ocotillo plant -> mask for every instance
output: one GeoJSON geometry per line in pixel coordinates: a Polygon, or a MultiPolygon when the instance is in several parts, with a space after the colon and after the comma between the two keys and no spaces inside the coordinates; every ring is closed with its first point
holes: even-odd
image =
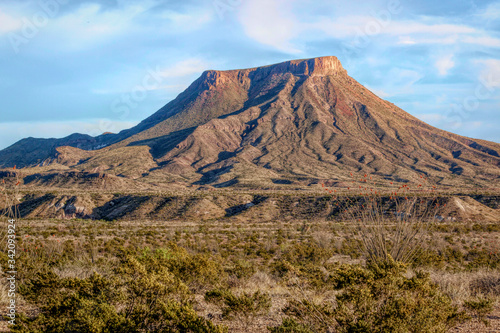
{"type": "Polygon", "coordinates": [[[11,171],[7,172],[7,176],[2,179],[0,186],[0,205],[1,203],[0,211],[2,215],[11,218],[15,218],[19,217],[19,212],[18,208],[19,202],[19,196],[21,181],[20,172],[16,169],[15,165],[11,171]]]}
{"type": "MultiPolygon", "coordinates": [[[[353,223],[354,228],[361,241],[362,251],[366,256],[368,260],[387,260],[389,256],[398,261],[405,262],[411,261],[417,253],[424,238],[424,233],[430,224],[434,222],[439,211],[444,204],[435,196],[436,186],[429,185],[427,180],[423,175],[417,176],[416,180],[400,186],[395,185],[389,181],[385,184],[373,181],[367,174],[359,177],[351,174],[352,186],[348,187],[349,194],[345,196],[334,197],[334,204],[343,220],[353,223]]],[[[331,193],[331,189],[326,189],[331,193]]]]}

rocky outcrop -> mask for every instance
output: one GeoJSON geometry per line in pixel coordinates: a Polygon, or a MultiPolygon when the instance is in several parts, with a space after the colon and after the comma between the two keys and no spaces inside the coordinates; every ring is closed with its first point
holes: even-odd
{"type": "MultiPolygon", "coordinates": [[[[93,192],[78,195],[58,194],[26,194],[19,206],[19,211],[22,218],[51,218],[72,219],[76,218],[112,220],[136,220],[153,219],[166,221],[175,219],[192,220],[229,219],[239,221],[258,221],[328,219],[328,220],[343,219],[341,208],[355,200],[364,200],[362,197],[338,198],[331,196],[280,194],[242,194],[218,192],[201,195],[143,195],[99,193],[93,192]]],[[[496,223],[500,222],[500,211],[482,204],[468,196],[446,197],[440,199],[441,205],[439,209],[435,209],[436,197],[420,197],[421,204],[427,202],[430,208],[436,214],[427,214],[435,222],[453,222],[496,223]]],[[[496,196],[483,197],[493,204],[498,204],[500,197],[496,196]]],[[[388,197],[381,199],[381,202],[391,202],[388,197]]],[[[389,204],[387,209],[396,209],[389,204]]],[[[398,212],[394,211],[396,217],[398,212]]]]}

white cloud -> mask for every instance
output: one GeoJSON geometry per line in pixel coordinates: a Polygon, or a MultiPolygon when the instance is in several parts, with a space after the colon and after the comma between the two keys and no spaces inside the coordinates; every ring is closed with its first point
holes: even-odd
{"type": "Polygon", "coordinates": [[[400,36],[397,44],[403,45],[428,44],[450,45],[462,43],[488,47],[500,47],[500,39],[488,36],[483,32],[479,32],[469,35],[465,35],[455,34],[447,36],[435,36],[437,37],[422,35],[418,34],[413,36],[400,36]]]}
{"type": "Polygon", "coordinates": [[[418,43],[410,37],[408,36],[399,36],[399,39],[398,44],[405,45],[413,45],[418,43]]]}
{"type": "Polygon", "coordinates": [[[441,36],[444,35],[469,34],[475,33],[478,31],[476,29],[468,26],[463,25],[447,24],[427,24],[418,22],[410,21],[394,21],[389,24],[384,30],[385,33],[393,35],[402,35],[417,34],[441,36]]]}
{"type": "Polygon", "coordinates": [[[472,128],[477,129],[482,128],[484,125],[485,124],[481,121],[473,121],[470,123],[472,128]]]}
{"type": "Polygon", "coordinates": [[[384,23],[373,17],[350,16],[337,19],[334,21],[323,21],[315,24],[315,28],[322,29],[330,36],[337,38],[349,38],[358,37],[367,38],[378,35],[385,35],[398,37],[396,44],[404,45],[427,44],[436,44],[447,45],[463,43],[479,45],[489,47],[500,47],[500,39],[489,36],[487,32],[466,25],[446,24],[430,24],[414,21],[392,21],[384,23]]]}
{"type": "Polygon", "coordinates": [[[94,136],[99,135],[110,129],[115,132],[135,126],[138,122],[126,121],[113,121],[102,119],[92,119],[88,120],[75,121],[35,122],[10,122],[0,123],[0,150],[26,137],[49,138],[61,138],[76,133],[88,134],[94,136]]]}
{"type": "Polygon", "coordinates": [[[392,95],[401,94],[406,94],[413,93],[413,87],[418,81],[424,77],[424,74],[416,70],[400,68],[391,68],[387,74],[387,79],[385,85],[387,90],[392,92],[392,95]]]}
{"type": "Polygon", "coordinates": [[[91,88],[91,93],[98,95],[105,95],[128,94],[134,91],[169,91],[174,93],[178,93],[187,87],[193,81],[193,75],[198,74],[210,68],[212,64],[200,58],[189,58],[175,63],[167,67],[156,66],[156,68],[140,69],[135,69],[128,73],[121,73],[99,87],[91,88]]]}
{"type": "Polygon", "coordinates": [[[191,58],[189,59],[183,60],[179,62],[164,70],[160,71],[160,75],[165,78],[174,78],[186,76],[205,71],[205,70],[209,69],[210,65],[209,63],[200,58],[191,58]]]}
{"type": "Polygon", "coordinates": [[[445,56],[438,58],[436,62],[435,61],[435,66],[438,71],[439,75],[444,76],[448,74],[449,70],[453,68],[455,65],[453,53],[445,56]]]}
{"type": "Polygon", "coordinates": [[[386,98],[391,96],[391,94],[379,88],[373,88],[367,85],[365,85],[365,87],[376,95],[381,98],[386,98]]]}
{"type": "MultiPolygon", "coordinates": [[[[500,59],[484,59],[482,60],[477,60],[476,63],[480,65],[482,69],[479,76],[480,82],[488,88],[500,88],[500,59]]],[[[498,92],[496,95],[498,96],[498,92]]]]}
{"type": "Polygon", "coordinates": [[[469,36],[471,37],[466,37],[462,40],[466,43],[479,45],[489,47],[500,47],[500,39],[488,36],[469,36]]]}
{"type": "Polygon", "coordinates": [[[425,122],[427,122],[435,124],[443,121],[447,119],[445,115],[439,114],[434,113],[432,114],[415,114],[416,117],[425,122]]]}
{"type": "Polygon", "coordinates": [[[107,43],[131,36],[138,37],[136,36],[176,35],[202,29],[213,20],[213,13],[203,8],[196,8],[187,14],[169,10],[160,11],[152,9],[159,3],[155,0],[147,0],[138,2],[121,2],[121,5],[114,8],[106,8],[97,2],[85,2],[70,12],[62,12],[50,18],[47,24],[38,29],[43,32],[44,44],[51,43],[51,50],[59,50],[73,52],[78,52],[103,45],[108,47],[107,43]]]}
{"type": "Polygon", "coordinates": [[[292,1],[278,0],[253,0],[251,1],[245,1],[241,7],[239,13],[239,19],[247,36],[265,45],[272,46],[281,51],[292,53],[300,53],[301,51],[290,42],[300,31],[299,22],[289,11],[292,1]]]}
{"type": "Polygon", "coordinates": [[[477,15],[480,19],[490,21],[495,21],[500,20],[500,2],[495,2],[490,4],[485,8],[481,10],[477,13],[477,15]]]}
{"type": "Polygon", "coordinates": [[[47,28],[53,40],[57,40],[64,49],[68,49],[74,51],[82,50],[96,44],[100,44],[111,38],[120,34],[125,34],[132,29],[132,22],[135,17],[148,9],[148,2],[142,5],[134,5],[121,8],[114,10],[101,11],[101,5],[94,3],[87,3],[81,6],[75,11],[54,19],[47,28]]]}
{"type": "Polygon", "coordinates": [[[459,36],[455,35],[440,37],[430,37],[423,35],[416,36],[411,37],[407,36],[399,37],[397,44],[404,45],[428,44],[451,45],[459,43],[459,36]]]}
{"type": "Polygon", "coordinates": [[[2,34],[15,31],[21,28],[22,25],[21,20],[16,19],[0,10],[0,34],[2,34]]]}
{"type": "Polygon", "coordinates": [[[500,47],[500,39],[491,36],[488,31],[465,24],[454,24],[445,22],[441,19],[430,17],[418,17],[412,20],[400,20],[396,14],[389,19],[384,20],[376,16],[364,15],[346,15],[326,18],[324,16],[314,21],[302,21],[291,13],[295,1],[285,3],[284,0],[257,0],[245,2],[240,11],[240,22],[249,37],[265,45],[273,46],[278,50],[291,53],[298,53],[296,46],[299,41],[311,41],[326,36],[346,41],[350,45],[366,45],[373,38],[377,36],[389,36],[397,39],[385,38],[384,43],[398,45],[433,44],[447,45],[464,44],[470,44],[489,47],[500,47]]]}
{"type": "Polygon", "coordinates": [[[195,11],[192,10],[188,13],[181,13],[173,11],[166,11],[159,13],[158,17],[159,19],[169,23],[169,29],[178,32],[180,31],[185,32],[198,30],[203,28],[207,24],[213,21],[215,17],[212,11],[199,10],[195,11]]]}
{"type": "Polygon", "coordinates": [[[470,34],[478,33],[477,29],[465,25],[447,24],[428,24],[416,21],[408,21],[388,20],[384,21],[372,16],[364,16],[354,15],[334,18],[324,19],[312,24],[303,24],[311,28],[320,30],[332,37],[341,38],[353,37],[361,34],[367,36],[383,34],[387,35],[398,36],[404,39],[408,39],[410,35],[420,35],[426,38],[430,36],[442,36],[470,34]]]}
{"type": "Polygon", "coordinates": [[[441,94],[441,95],[436,96],[435,101],[436,99],[436,104],[441,104],[445,102],[448,98],[449,97],[445,94],[441,94]]]}

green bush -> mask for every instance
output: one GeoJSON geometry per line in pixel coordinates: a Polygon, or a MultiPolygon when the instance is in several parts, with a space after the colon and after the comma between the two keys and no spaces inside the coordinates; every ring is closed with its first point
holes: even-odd
{"type": "Polygon", "coordinates": [[[413,278],[407,278],[403,275],[404,271],[399,265],[388,265],[384,264],[383,267],[377,265],[369,268],[374,273],[374,278],[349,286],[337,298],[337,304],[334,315],[339,327],[339,332],[358,332],[362,331],[379,332],[444,332],[454,324],[459,316],[457,309],[451,305],[451,300],[439,291],[426,274],[418,273],[413,278]]]}
{"type": "Polygon", "coordinates": [[[330,258],[333,253],[333,251],[329,249],[325,249],[315,242],[311,241],[303,242],[296,243],[285,249],[281,258],[293,264],[299,265],[312,264],[321,264],[329,258],[330,258]]]}
{"type": "Polygon", "coordinates": [[[111,276],[105,277],[95,273],[87,279],[70,278],[61,279],[52,273],[40,273],[29,283],[20,288],[21,294],[40,308],[40,314],[33,318],[20,317],[18,323],[13,327],[12,332],[24,333],[31,332],[87,332],[96,333],[119,332],[191,332],[195,333],[208,332],[218,333],[225,332],[224,328],[213,324],[209,321],[197,315],[192,308],[187,286],[164,266],[159,263],[150,260],[144,263],[144,257],[138,258],[128,256],[122,260],[111,276]]]}
{"type": "Polygon", "coordinates": [[[489,325],[489,321],[485,318],[493,309],[493,299],[483,298],[480,298],[468,300],[464,302],[464,307],[470,312],[477,317],[478,320],[482,321],[485,325],[489,325]]]}
{"type": "Polygon", "coordinates": [[[243,279],[250,278],[256,271],[254,264],[250,261],[241,259],[242,260],[236,260],[234,264],[234,266],[227,270],[228,273],[235,276],[239,279],[243,279]]]}
{"type": "MultiPolygon", "coordinates": [[[[315,304],[306,300],[290,302],[285,311],[288,316],[295,319],[298,323],[317,331],[335,330],[337,332],[445,332],[458,321],[465,319],[465,314],[452,305],[450,299],[441,292],[435,284],[431,282],[428,275],[420,272],[410,278],[405,276],[406,268],[404,264],[396,262],[390,258],[386,261],[370,262],[366,268],[359,266],[343,265],[332,273],[331,283],[338,289],[342,289],[341,293],[336,296],[336,305],[330,304],[315,304]]],[[[285,329],[283,323],[278,329],[285,329]]]]}
{"type": "Polygon", "coordinates": [[[20,288],[20,293],[28,300],[33,301],[40,306],[41,313],[33,319],[22,317],[18,323],[13,327],[12,332],[112,332],[109,328],[122,326],[127,320],[118,314],[114,306],[109,303],[118,297],[114,282],[97,274],[83,280],[77,279],[58,279],[54,274],[46,273],[37,275],[36,279],[30,284],[20,288]],[[40,293],[36,292],[40,287],[40,293]]]}
{"type": "Polygon", "coordinates": [[[286,276],[291,274],[295,274],[298,272],[298,268],[297,268],[292,264],[286,260],[278,260],[271,265],[271,272],[276,276],[280,278],[282,278],[286,276]]]}
{"type": "Polygon", "coordinates": [[[499,268],[500,264],[499,256],[491,251],[484,249],[476,249],[474,248],[466,254],[465,258],[468,262],[466,267],[471,270],[473,270],[482,267],[488,267],[494,269],[499,268]]]}
{"type": "Polygon", "coordinates": [[[370,270],[368,270],[359,265],[349,265],[345,264],[336,269],[330,278],[330,282],[333,288],[340,290],[349,286],[362,284],[374,278],[374,273],[370,270]]]}
{"type": "Polygon", "coordinates": [[[228,290],[220,291],[222,290],[213,290],[205,293],[205,300],[221,307],[222,311],[223,317],[227,319],[236,319],[242,322],[246,328],[248,327],[255,317],[267,314],[271,306],[271,299],[269,296],[258,291],[252,294],[248,293],[243,293],[239,296],[235,295],[228,290]]]}
{"type": "Polygon", "coordinates": [[[225,276],[224,270],[221,264],[222,259],[215,260],[206,254],[197,254],[191,255],[184,249],[171,242],[168,247],[164,248],[158,249],[153,253],[150,251],[145,251],[140,259],[144,262],[150,264],[156,264],[164,266],[173,274],[191,288],[195,290],[200,289],[208,289],[217,285],[222,281],[225,276]]]}
{"type": "Polygon", "coordinates": [[[269,327],[268,330],[272,333],[315,333],[305,325],[298,323],[295,319],[291,318],[285,318],[280,326],[276,327],[269,327]]]}

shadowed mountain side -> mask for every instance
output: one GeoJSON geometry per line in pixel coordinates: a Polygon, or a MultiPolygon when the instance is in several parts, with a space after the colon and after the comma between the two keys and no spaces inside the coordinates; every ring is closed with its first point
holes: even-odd
{"type": "MultiPolygon", "coordinates": [[[[19,212],[23,218],[80,218],[114,220],[175,219],[187,219],[197,220],[230,218],[245,221],[253,220],[268,221],[287,219],[313,219],[342,220],[342,215],[338,205],[344,206],[346,198],[337,200],[330,196],[256,194],[252,195],[222,192],[205,195],[152,195],[142,194],[98,193],[90,191],[76,195],[71,194],[35,193],[25,195],[19,207],[19,212]]],[[[442,208],[432,217],[440,221],[468,221],[476,223],[491,223],[500,222],[499,210],[485,205],[468,196],[441,197],[442,208]]],[[[489,196],[481,199],[498,204],[499,196],[489,196]]],[[[435,202],[433,198],[420,197],[423,202],[427,200],[429,205],[435,202]]],[[[394,211],[390,200],[384,200],[388,203],[387,210],[394,211]]],[[[366,200],[361,197],[352,197],[351,200],[366,200]]]]}
{"type": "Polygon", "coordinates": [[[57,153],[56,148],[64,146],[74,147],[85,150],[93,150],[101,148],[107,145],[109,141],[114,139],[115,135],[111,134],[107,134],[96,137],[92,137],[88,135],[80,134],[74,134],[60,139],[47,139],[29,138],[23,139],[11,146],[0,151],[0,167],[13,167],[15,164],[19,167],[25,167],[29,166],[42,165],[51,161],[56,157],[57,153]]]}
{"type": "Polygon", "coordinates": [[[68,172],[58,172],[36,173],[24,177],[24,184],[26,188],[39,187],[37,188],[52,189],[58,188],[63,189],[74,189],[89,190],[97,188],[103,190],[143,190],[148,188],[145,184],[129,179],[105,173],[94,173],[70,171],[68,172]]]}

